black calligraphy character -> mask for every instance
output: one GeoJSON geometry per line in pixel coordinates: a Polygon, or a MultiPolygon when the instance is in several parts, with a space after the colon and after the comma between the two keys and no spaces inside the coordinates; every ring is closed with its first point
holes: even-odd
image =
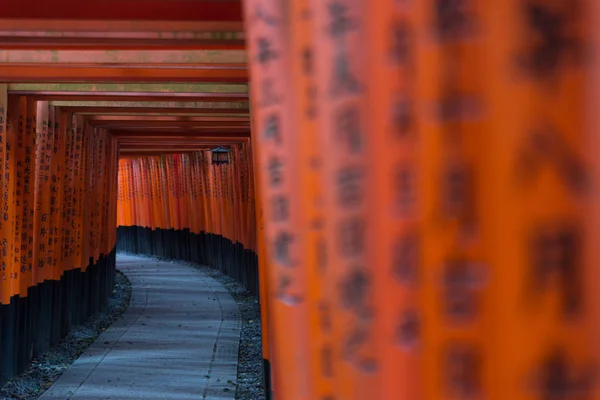
{"type": "Polygon", "coordinates": [[[327,265],[327,247],[325,239],[323,237],[319,237],[315,243],[316,252],[315,250],[316,255],[317,265],[320,272],[325,272],[327,265]]]}
{"type": "Polygon", "coordinates": [[[356,167],[349,167],[338,172],[337,182],[338,188],[338,204],[346,208],[360,206],[362,199],[361,195],[362,185],[362,171],[356,167]]]}
{"type": "Polygon", "coordinates": [[[581,241],[578,229],[568,226],[559,226],[552,229],[540,230],[534,234],[533,241],[532,263],[535,288],[539,291],[547,286],[551,275],[555,274],[559,276],[562,287],[563,297],[563,314],[567,316],[575,314],[579,311],[582,287],[581,286],[581,241]]]}
{"type": "Polygon", "coordinates": [[[586,398],[591,388],[592,379],[590,371],[586,371],[578,376],[573,372],[564,349],[560,348],[553,348],[544,361],[539,374],[538,390],[539,390],[543,400],[565,400],[573,398],[586,398]]]}
{"type": "Polygon", "coordinates": [[[396,279],[405,284],[414,284],[417,280],[419,257],[419,248],[417,235],[414,233],[409,233],[398,239],[393,249],[393,274],[396,279]]]}
{"type": "Polygon", "coordinates": [[[528,141],[519,158],[517,164],[517,168],[520,180],[525,183],[529,184],[538,173],[541,166],[544,162],[548,163],[557,170],[565,185],[575,193],[580,194],[586,191],[589,180],[585,166],[583,164],[561,136],[557,130],[547,127],[533,131],[529,137],[528,141]]]}
{"type": "Polygon", "coordinates": [[[371,279],[362,268],[355,267],[339,282],[340,302],[345,309],[353,311],[358,316],[369,317],[369,311],[367,308],[367,298],[369,294],[372,283],[371,279]]]}
{"type": "Polygon", "coordinates": [[[411,33],[409,25],[407,21],[398,21],[391,26],[391,32],[392,42],[390,52],[392,60],[399,65],[405,65],[409,61],[410,53],[410,47],[411,33]]]}
{"type": "Polygon", "coordinates": [[[280,118],[278,114],[270,114],[267,118],[264,125],[264,134],[265,139],[273,140],[279,146],[282,142],[281,133],[280,118]]]}
{"type": "Polygon", "coordinates": [[[288,198],[283,195],[277,195],[272,200],[272,214],[274,222],[279,222],[286,221],[289,216],[289,205],[288,198]]]}
{"type": "Polygon", "coordinates": [[[331,18],[331,23],[328,30],[329,34],[337,41],[334,58],[335,58],[332,84],[331,91],[332,95],[336,97],[342,94],[358,94],[362,89],[356,78],[350,71],[347,42],[346,44],[345,36],[348,32],[357,28],[358,24],[347,16],[348,6],[340,2],[331,2],[328,7],[329,14],[331,18]]]}
{"type": "Polygon", "coordinates": [[[290,288],[292,284],[292,281],[290,277],[286,275],[282,275],[279,279],[278,287],[277,292],[277,298],[281,301],[289,305],[296,305],[302,301],[302,300],[298,295],[290,294],[290,288]]]}
{"type": "Polygon", "coordinates": [[[478,297],[475,290],[481,282],[473,267],[468,261],[460,259],[454,259],[447,262],[444,272],[443,287],[443,305],[448,316],[456,319],[465,320],[472,318],[477,314],[478,304],[478,297]]]}
{"type": "Polygon", "coordinates": [[[283,168],[283,164],[278,157],[272,156],[270,160],[268,165],[269,175],[269,181],[271,186],[275,188],[279,187],[281,185],[283,178],[282,173],[283,168]]]}
{"type": "Polygon", "coordinates": [[[568,30],[571,25],[575,26],[578,19],[576,15],[576,0],[567,0],[563,2],[565,10],[553,10],[539,2],[530,0],[525,2],[524,11],[527,21],[528,27],[532,34],[530,42],[530,49],[526,51],[520,57],[523,64],[530,74],[542,78],[549,78],[557,73],[561,65],[570,58],[578,61],[581,56],[581,44],[579,40],[572,36],[568,30]]]}
{"type": "Polygon", "coordinates": [[[321,302],[319,303],[320,325],[323,332],[330,332],[332,328],[332,324],[331,322],[329,305],[327,303],[321,302]]]}
{"type": "Polygon", "coordinates": [[[344,36],[348,32],[357,28],[358,26],[355,20],[349,18],[348,13],[348,6],[343,2],[335,1],[328,4],[328,10],[331,21],[328,31],[330,35],[334,38],[339,38],[344,36]]]}
{"type": "Polygon", "coordinates": [[[314,62],[313,51],[311,48],[307,47],[303,49],[302,54],[302,59],[303,71],[306,76],[312,76],[314,72],[314,62]]]}
{"type": "Polygon", "coordinates": [[[348,145],[349,149],[351,153],[360,153],[363,147],[360,120],[359,116],[361,112],[354,106],[347,106],[337,111],[335,120],[336,128],[341,140],[345,141],[348,145]]]}
{"type": "Polygon", "coordinates": [[[467,7],[468,0],[436,0],[435,13],[435,24],[437,33],[442,40],[451,40],[456,39],[464,35],[469,26],[470,20],[469,11],[467,7]]]}
{"type": "Polygon", "coordinates": [[[420,334],[420,319],[418,313],[414,310],[407,310],[401,314],[399,323],[397,327],[397,339],[400,346],[407,348],[411,348],[415,346],[419,338],[420,334]]]}
{"type": "Polygon", "coordinates": [[[416,192],[414,175],[410,166],[399,166],[396,173],[396,196],[399,209],[402,214],[410,213],[416,201],[416,192]]]}
{"type": "Polygon", "coordinates": [[[258,60],[260,64],[266,64],[273,60],[278,59],[278,53],[273,50],[272,45],[268,38],[258,38],[258,60]]]}
{"type": "Polygon", "coordinates": [[[360,217],[353,217],[349,219],[339,222],[338,234],[339,252],[344,257],[350,258],[360,256],[364,250],[365,228],[364,220],[360,217]]]}
{"type": "Polygon", "coordinates": [[[277,26],[277,19],[273,16],[264,11],[264,10],[261,4],[256,4],[255,11],[253,18],[253,20],[257,21],[261,21],[263,22],[268,26],[272,27],[277,26]]]}
{"type": "Polygon", "coordinates": [[[308,101],[307,107],[305,111],[307,118],[312,119],[316,118],[317,112],[317,108],[316,103],[318,92],[317,86],[315,84],[311,84],[306,87],[306,94],[308,101]]]}
{"type": "Polygon", "coordinates": [[[412,104],[409,99],[402,98],[397,100],[393,103],[392,116],[392,125],[396,128],[397,136],[400,138],[406,138],[413,129],[414,119],[413,115],[412,104]]]}
{"type": "Polygon", "coordinates": [[[290,246],[294,239],[293,235],[289,233],[284,231],[280,231],[274,240],[273,247],[274,253],[274,257],[279,264],[289,267],[293,266],[292,263],[290,253],[290,246]]]}
{"type": "Polygon", "coordinates": [[[377,368],[377,363],[374,359],[368,358],[364,358],[357,360],[358,356],[357,354],[361,345],[365,344],[369,340],[368,333],[364,328],[357,328],[350,332],[343,346],[343,353],[346,360],[352,362],[360,369],[367,373],[373,373],[377,368]]]}
{"type": "Polygon", "coordinates": [[[482,362],[480,354],[471,345],[454,343],[450,345],[445,354],[444,361],[446,384],[449,393],[457,397],[464,398],[472,398],[478,395],[481,390],[481,374],[482,362]]]}
{"type": "Polygon", "coordinates": [[[446,217],[451,218],[458,218],[467,224],[472,225],[475,211],[473,201],[474,190],[473,185],[474,180],[469,169],[465,164],[459,163],[452,163],[446,168],[443,183],[443,207],[446,217]]]}
{"type": "Polygon", "coordinates": [[[342,94],[357,94],[361,92],[362,88],[355,76],[351,73],[349,64],[348,55],[343,49],[337,48],[335,57],[333,77],[331,89],[332,96],[336,98],[342,94]]]}

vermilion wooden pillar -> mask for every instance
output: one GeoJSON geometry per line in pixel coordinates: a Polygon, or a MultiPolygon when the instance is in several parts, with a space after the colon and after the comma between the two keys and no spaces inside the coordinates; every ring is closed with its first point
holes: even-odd
{"type": "Polygon", "coordinates": [[[297,193],[298,178],[301,174],[297,150],[301,138],[294,111],[295,93],[289,89],[295,86],[289,73],[293,57],[289,44],[289,10],[280,2],[269,0],[245,1],[247,29],[248,56],[251,63],[252,97],[254,140],[259,150],[256,172],[260,175],[258,181],[263,210],[266,253],[268,259],[269,323],[273,328],[273,334],[269,336],[273,364],[272,375],[275,398],[302,399],[312,399],[312,383],[309,370],[310,358],[306,351],[309,339],[308,333],[307,285],[304,237],[296,230],[301,218],[301,200],[297,193]]]}

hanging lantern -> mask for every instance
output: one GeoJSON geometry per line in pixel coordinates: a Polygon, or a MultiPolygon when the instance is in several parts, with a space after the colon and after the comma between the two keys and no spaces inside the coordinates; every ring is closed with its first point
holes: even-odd
{"type": "Polygon", "coordinates": [[[229,164],[229,150],[221,146],[218,146],[218,147],[211,150],[212,158],[212,164],[214,165],[229,164]]]}

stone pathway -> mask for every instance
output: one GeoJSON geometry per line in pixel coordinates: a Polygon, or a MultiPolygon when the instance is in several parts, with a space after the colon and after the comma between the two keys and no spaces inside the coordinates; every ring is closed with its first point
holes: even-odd
{"type": "Polygon", "coordinates": [[[130,305],[121,318],[102,334],[88,349],[39,399],[77,399],[110,399],[117,400],[136,399],[156,400],[183,399],[235,399],[238,351],[241,323],[237,305],[228,292],[220,283],[191,267],[179,264],[129,256],[118,255],[117,268],[127,275],[132,284],[132,295],[130,305]]]}

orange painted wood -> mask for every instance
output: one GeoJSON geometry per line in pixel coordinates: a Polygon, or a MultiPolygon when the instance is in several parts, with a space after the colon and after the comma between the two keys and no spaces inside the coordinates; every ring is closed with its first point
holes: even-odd
{"type": "Polygon", "coordinates": [[[311,399],[313,390],[309,369],[310,355],[306,350],[309,343],[308,330],[307,276],[304,266],[305,243],[297,228],[301,218],[301,199],[297,192],[298,179],[301,175],[296,151],[301,139],[296,123],[294,85],[291,70],[294,58],[289,43],[288,9],[280,2],[269,0],[244,3],[251,76],[251,97],[255,131],[254,139],[259,150],[256,172],[262,176],[259,180],[264,221],[266,252],[268,258],[269,324],[273,329],[269,337],[271,349],[269,353],[273,364],[272,381],[275,397],[289,399],[311,399]]]}
{"type": "Polygon", "coordinates": [[[379,233],[374,231],[368,201],[373,177],[370,156],[371,136],[366,95],[370,82],[368,51],[370,39],[367,34],[367,12],[372,3],[361,1],[348,1],[336,3],[314,3],[315,51],[314,56],[318,89],[319,143],[324,152],[320,173],[324,181],[323,189],[324,217],[327,260],[322,275],[323,289],[328,295],[323,317],[329,326],[331,342],[331,360],[333,375],[333,390],[336,397],[348,399],[381,398],[381,360],[378,352],[379,340],[376,321],[379,317],[381,304],[376,301],[377,289],[374,284],[375,278],[382,270],[370,260],[366,241],[379,233]]]}

